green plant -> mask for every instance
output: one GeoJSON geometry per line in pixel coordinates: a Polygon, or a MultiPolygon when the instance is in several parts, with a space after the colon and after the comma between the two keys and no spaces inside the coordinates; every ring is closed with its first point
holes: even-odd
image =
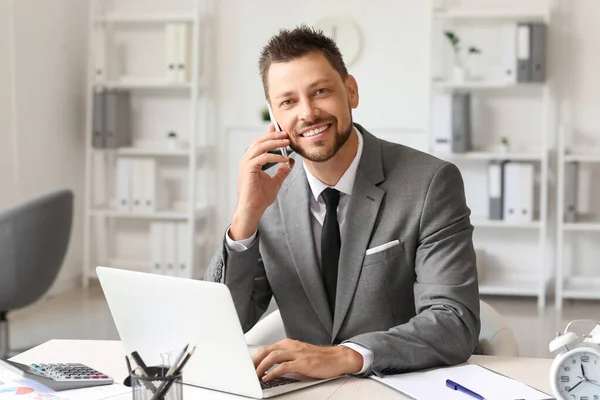
{"type": "Polygon", "coordinates": [[[177,134],[173,131],[170,131],[167,136],[169,138],[177,138],[177,134]]]}
{"type": "Polygon", "coordinates": [[[263,107],[260,112],[261,118],[262,121],[266,122],[270,122],[270,117],[269,112],[267,107],[263,107]]]}
{"type": "Polygon", "coordinates": [[[501,144],[505,146],[508,146],[509,142],[508,138],[505,136],[504,135],[501,139],[501,144]]]}
{"type": "Polygon", "coordinates": [[[477,54],[481,54],[481,50],[474,46],[470,46],[467,51],[467,57],[463,60],[461,57],[461,41],[457,34],[451,31],[445,31],[444,34],[452,46],[457,64],[462,67],[467,60],[470,55],[477,54]]]}

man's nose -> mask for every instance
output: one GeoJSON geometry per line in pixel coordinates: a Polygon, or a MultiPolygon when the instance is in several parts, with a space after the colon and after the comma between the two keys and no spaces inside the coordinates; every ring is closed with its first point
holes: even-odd
{"type": "Polygon", "coordinates": [[[309,101],[306,101],[302,102],[301,107],[299,118],[304,121],[311,121],[315,120],[318,116],[318,110],[313,103],[314,102],[309,101]]]}

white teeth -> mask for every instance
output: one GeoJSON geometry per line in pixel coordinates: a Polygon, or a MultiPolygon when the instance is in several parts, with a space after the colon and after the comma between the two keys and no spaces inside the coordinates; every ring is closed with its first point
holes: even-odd
{"type": "Polygon", "coordinates": [[[319,134],[327,129],[329,125],[326,125],[319,128],[315,129],[314,129],[304,133],[302,136],[307,137],[311,137],[319,134]]]}

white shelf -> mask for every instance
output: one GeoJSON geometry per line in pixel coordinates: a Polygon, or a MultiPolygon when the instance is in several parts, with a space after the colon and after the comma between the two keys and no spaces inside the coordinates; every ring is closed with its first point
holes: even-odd
{"type": "Polygon", "coordinates": [[[515,83],[503,81],[474,81],[455,82],[453,81],[431,81],[434,88],[442,89],[461,90],[478,90],[495,89],[540,88],[544,86],[544,82],[515,83]]]}
{"type": "Polygon", "coordinates": [[[579,231],[584,232],[582,231],[593,232],[600,232],[600,222],[593,223],[585,222],[578,222],[574,223],[564,223],[563,227],[565,231],[571,231],[575,232],[579,231]]]}
{"type": "Polygon", "coordinates": [[[529,277],[526,277],[522,279],[502,279],[490,278],[489,280],[483,279],[480,283],[479,291],[481,295],[502,295],[525,296],[538,296],[540,289],[541,283],[529,277]]]}
{"type": "Polygon", "coordinates": [[[527,222],[510,222],[502,220],[482,220],[474,219],[471,224],[475,227],[486,228],[497,228],[520,229],[538,229],[542,226],[539,221],[527,222]]]}
{"type": "Polygon", "coordinates": [[[596,277],[571,277],[573,278],[566,279],[564,285],[563,298],[574,299],[600,299],[600,278],[596,277]]]}
{"type": "Polygon", "coordinates": [[[188,82],[176,83],[161,79],[125,79],[120,81],[110,82],[96,83],[95,86],[100,88],[115,89],[167,89],[190,90],[194,85],[194,83],[188,82]]]}
{"type": "Polygon", "coordinates": [[[193,22],[195,19],[194,15],[190,13],[182,13],[180,14],[108,14],[97,19],[98,22],[127,23],[159,23],[182,22],[193,22]]]}
{"type": "Polygon", "coordinates": [[[564,161],[567,162],[581,162],[596,163],[600,163],[600,153],[596,154],[565,154],[564,157],[564,161]]]}
{"type": "Polygon", "coordinates": [[[172,150],[164,148],[154,148],[132,147],[123,147],[117,149],[117,155],[122,156],[148,156],[181,157],[186,157],[190,155],[189,149],[176,149],[172,150]]]}
{"type": "Polygon", "coordinates": [[[512,21],[546,21],[548,16],[547,13],[541,10],[523,10],[497,9],[482,9],[478,10],[454,10],[442,11],[434,13],[435,18],[442,19],[447,19],[471,21],[480,21],[484,20],[501,22],[512,21]]]}
{"type": "MultiPolygon", "coordinates": [[[[91,215],[96,216],[115,218],[132,219],[170,220],[188,220],[188,213],[180,211],[161,211],[153,213],[125,213],[112,209],[95,209],[90,212],[91,215]]],[[[198,207],[195,213],[195,218],[202,218],[206,216],[209,211],[207,207],[198,207]]]]}
{"type": "Polygon", "coordinates": [[[445,159],[462,160],[482,160],[487,161],[496,160],[519,161],[541,161],[545,158],[543,153],[522,153],[518,152],[512,153],[506,153],[479,151],[473,151],[475,152],[459,153],[449,153],[445,154],[439,153],[433,154],[437,157],[445,159]]]}

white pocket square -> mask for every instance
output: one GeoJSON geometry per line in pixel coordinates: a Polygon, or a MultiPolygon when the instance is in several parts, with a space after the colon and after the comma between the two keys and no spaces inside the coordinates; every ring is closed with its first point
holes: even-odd
{"type": "Polygon", "coordinates": [[[369,249],[366,251],[366,255],[369,255],[377,253],[397,245],[400,243],[398,239],[393,241],[389,242],[379,246],[369,249]]]}

